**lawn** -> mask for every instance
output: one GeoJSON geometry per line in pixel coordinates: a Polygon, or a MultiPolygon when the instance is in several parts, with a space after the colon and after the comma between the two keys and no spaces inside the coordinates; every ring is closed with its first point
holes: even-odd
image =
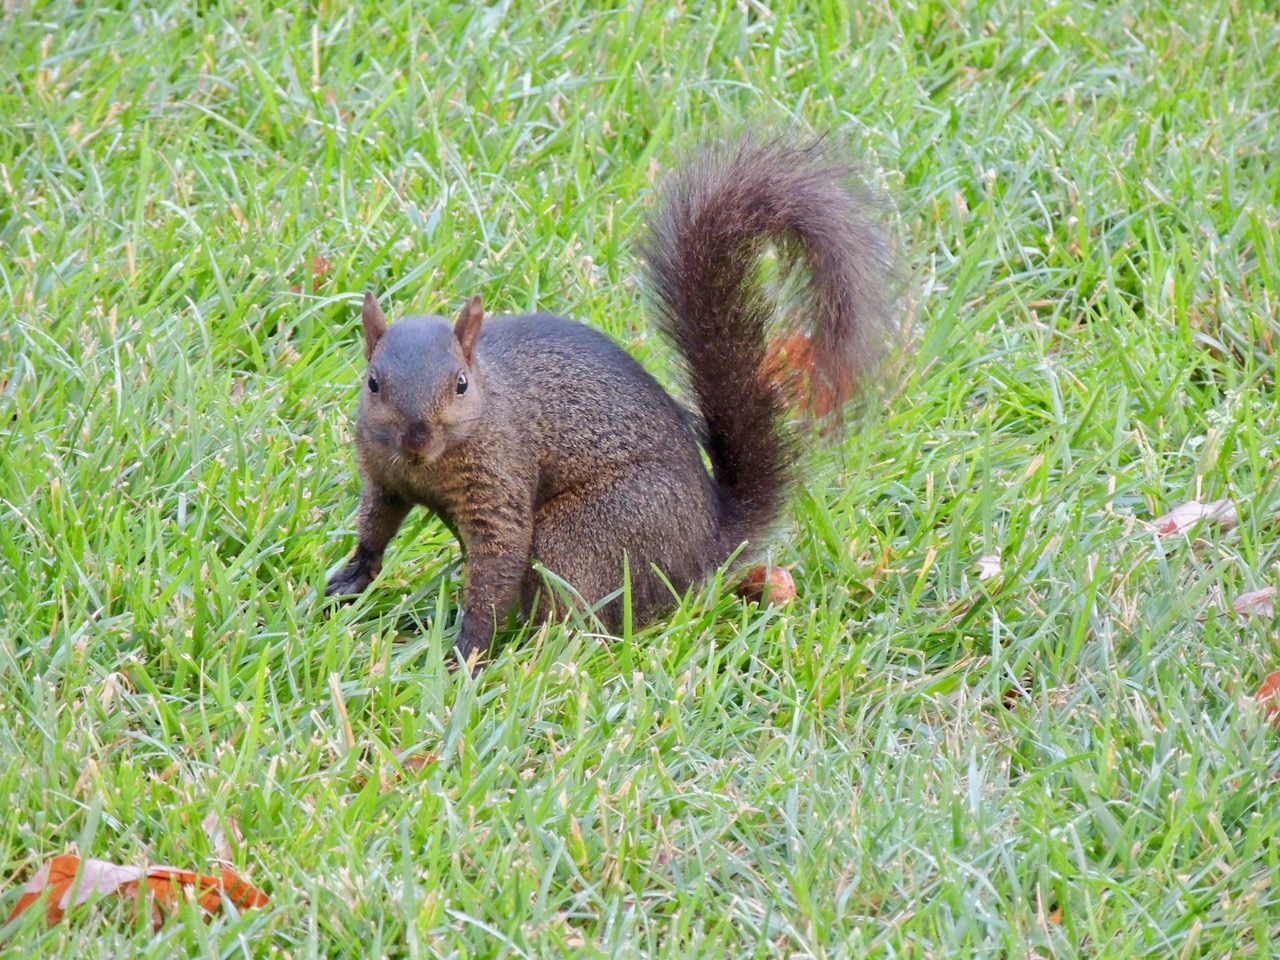
{"type": "Polygon", "coordinates": [[[217,871],[207,817],[239,829],[228,862],[272,899],[265,909],[223,910],[207,925],[188,907],[160,927],[109,900],[48,927],[37,909],[0,928],[0,948],[16,956],[889,957],[1265,957],[1280,952],[1280,736],[1251,695],[1280,661],[1280,634],[1269,609],[1236,614],[1233,599],[1278,582],[1280,490],[1275,354],[1280,326],[1280,10],[1263,2],[755,4],[596,7],[578,2],[274,6],[250,2],[8,3],[0,19],[0,921],[39,864],[60,853],[217,871]],[[702,135],[743,124],[834,134],[890,199],[902,246],[911,347],[905,367],[834,444],[820,445],[769,557],[793,570],[799,599],[761,608],[714,582],[651,627],[610,638],[579,622],[525,633],[476,679],[448,670],[460,581],[458,548],[439,522],[415,513],[365,597],[326,616],[319,589],[353,547],[357,483],[351,439],[363,361],[358,298],[372,287],[392,312],[453,312],[474,292],[495,312],[558,311],[607,330],[670,384],[667,360],[645,323],[634,241],[657,181],[702,135]],[[1162,536],[1156,520],[1182,503],[1228,498],[1240,518],[1162,536]]]}

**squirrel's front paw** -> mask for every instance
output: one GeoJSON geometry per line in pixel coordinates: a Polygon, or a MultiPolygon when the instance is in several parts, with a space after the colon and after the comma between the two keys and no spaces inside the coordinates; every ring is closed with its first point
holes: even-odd
{"type": "Polygon", "coordinates": [[[377,567],[369,564],[361,559],[355,559],[328,581],[325,590],[325,597],[350,596],[358,594],[364,591],[378,573],[377,567]]]}

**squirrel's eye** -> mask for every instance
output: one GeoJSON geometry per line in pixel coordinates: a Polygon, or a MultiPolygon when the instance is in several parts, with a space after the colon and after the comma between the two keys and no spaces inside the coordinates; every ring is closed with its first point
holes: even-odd
{"type": "Polygon", "coordinates": [[[368,378],[368,385],[370,392],[377,394],[379,390],[379,384],[377,380],[373,375],[368,378]]]}
{"type": "Polygon", "coordinates": [[[465,373],[460,372],[457,379],[456,390],[457,395],[464,395],[468,386],[468,382],[465,373]]]}

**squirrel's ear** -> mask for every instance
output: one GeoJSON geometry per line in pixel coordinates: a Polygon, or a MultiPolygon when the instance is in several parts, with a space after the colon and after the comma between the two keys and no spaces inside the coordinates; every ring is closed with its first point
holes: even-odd
{"type": "Polygon", "coordinates": [[[362,317],[366,343],[365,355],[367,360],[371,359],[375,347],[387,329],[387,324],[385,315],[372,291],[367,291],[363,302],[362,317]]]}
{"type": "Polygon", "coordinates": [[[483,314],[481,295],[477,294],[473,296],[463,308],[455,325],[455,335],[461,346],[467,363],[471,362],[474,348],[479,335],[483,314]]]}

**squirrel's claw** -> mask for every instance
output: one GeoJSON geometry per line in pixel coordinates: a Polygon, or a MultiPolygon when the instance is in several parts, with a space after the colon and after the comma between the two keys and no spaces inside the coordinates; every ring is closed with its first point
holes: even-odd
{"type": "Polygon", "coordinates": [[[325,590],[325,597],[347,597],[357,595],[363,592],[376,576],[377,570],[370,570],[366,564],[357,560],[350,563],[328,581],[325,590]]]}

